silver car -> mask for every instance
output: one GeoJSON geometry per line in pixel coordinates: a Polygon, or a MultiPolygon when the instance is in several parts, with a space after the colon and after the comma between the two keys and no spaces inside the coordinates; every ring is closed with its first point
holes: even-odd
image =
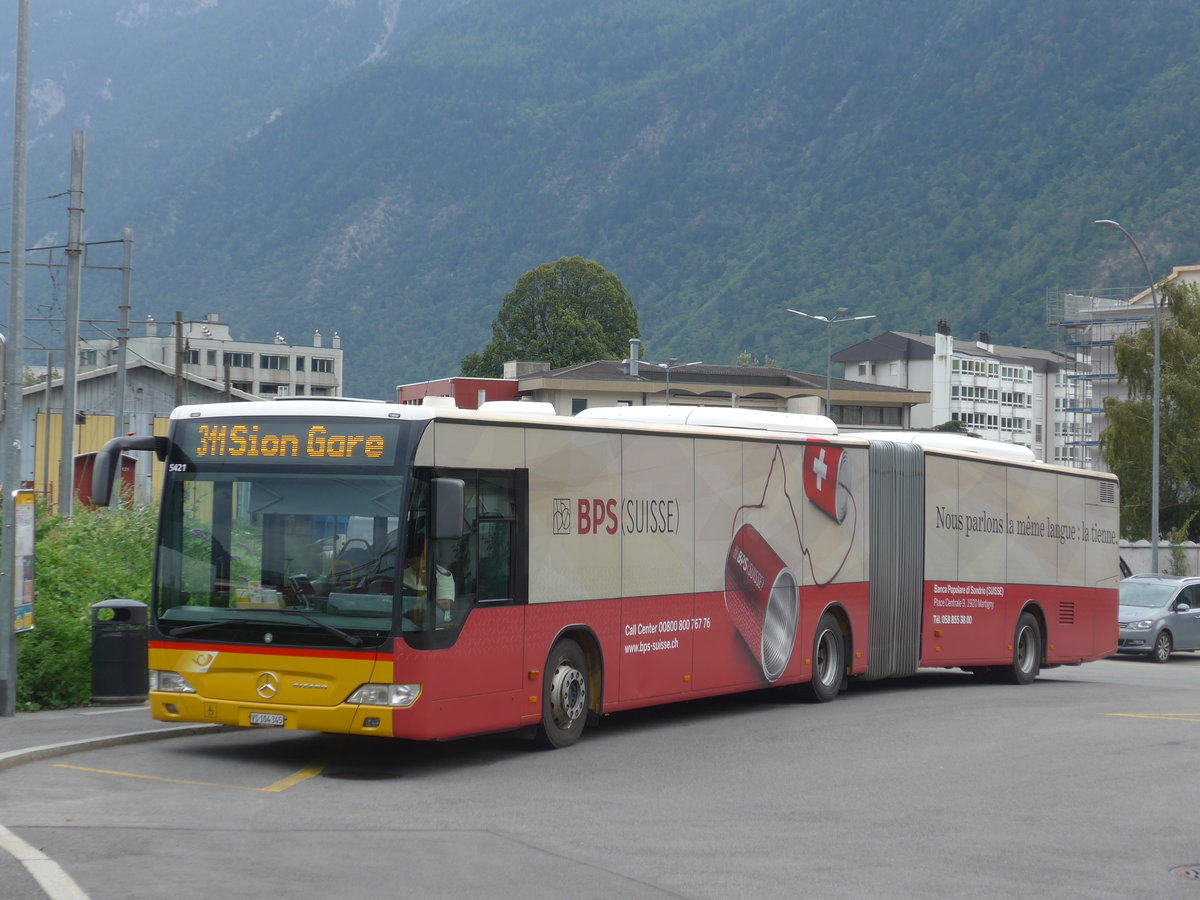
{"type": "Polygon", "coordinates": [[[1144,574],[1123,579],[1119,584],[1119,635],[1117,652],[1123,654],[1147,654],[1154,662],[1167,663],[1173,650],[1200,650],[1200,577],[1144,574]]]}

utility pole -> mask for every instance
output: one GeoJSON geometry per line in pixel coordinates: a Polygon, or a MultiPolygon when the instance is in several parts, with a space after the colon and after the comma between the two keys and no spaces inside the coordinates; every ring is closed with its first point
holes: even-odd
{"type": "Polygon", "coordinates": [[[64,367],[63,371],[61,441],[59,471],[58,512],[64,518],[70,518],[74,496],[74,436],[78,358],[79,315],[81,290],[85,140],[84,132],[75,130],[72,134],[72,158],[68,209],[69,213],[68,240],[65,252],[68,260],[64,332],[64,367]]]}
{"type": "Polygon", "coordinates": [[[114,437],[122,437],[127,433],[126,418],[125,395],[127,388],[127,346],[129,334],[129,319],[131,307],[131,281],[133,242],[133,232],[131,228],[124,228],[123,233],[122,284],[117,333],[118,356],[117,361],[117,400],[114,419],[114,437]]]}
{"type": "Polygon", "coordinates": [[[18,0],[16,63],[15,72],[12,207],[9,316],[3,363],[5,414],[0,427],[0,447],[3,469],[0,503],[3,515],[2,553],[0,557],[0,717],[12,717],[15,713],[17,666],[14,628],[15,568],[16,563],[14,493],[20,486],[21,460],[20,432],[23,377],[24,309],[24,258],[25,236],[28,78],[29,0],[18,0]]]}

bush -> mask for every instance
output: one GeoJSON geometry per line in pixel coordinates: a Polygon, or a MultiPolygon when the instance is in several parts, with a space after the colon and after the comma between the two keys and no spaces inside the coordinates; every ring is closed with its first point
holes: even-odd
{"type": "Polygon", "coordinates": [[[60,708],[88,704],[91,696],[91,635],[90,606],[99,601],[118,597],[149,602],[156,515],[151,508],[119,509],[92,509],[81,506],[69,521],[50,514],[39,506],[36,545],[35,630],[18,635],[17,707],[26,710],[60,708]]]}

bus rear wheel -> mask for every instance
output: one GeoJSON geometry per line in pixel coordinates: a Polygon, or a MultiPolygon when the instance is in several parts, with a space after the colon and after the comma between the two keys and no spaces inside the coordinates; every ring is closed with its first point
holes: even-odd
{"type": "Polygon", "coordinates": [[[584,728],[590,699],[586,660],[582,650],[575,641],[566,639],[556,643],[549,656],[544,673],[542,704],[542,718],[537,737],[539,745],[547,749],[563,748],[578,742],[584,728]]]}
{"type": "Polygon", "coordinates": [[[846,675],[845,640],[837,620],[833,615],[826,613],[819,620],[814,639],[812,662],[812,681],[798,686],[800,698],[807,702],[822,703],[834,700],[843,686],[846,675]]]}
{"type": "Polygon", "coordinates": [[[1012,665],[1001,670],[1004,681],[1013,684],[1029,684],[1035,680],[1040,671],[1042,652],[1042,635],[1036,617],[1027,612],[1021,615],[1018,621],[1014,638],[1012,665]]]}

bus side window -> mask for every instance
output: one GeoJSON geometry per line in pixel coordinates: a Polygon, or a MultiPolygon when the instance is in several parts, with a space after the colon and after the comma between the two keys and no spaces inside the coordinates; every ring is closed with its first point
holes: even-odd
{"type": "Polygon", "coordinates": [[[460,540],[446,542],[453,546],[441,549],[439,559],[454,573],[459,590],[472,603],[514,600],[514,538],[518,517],[517,479],[510,472],[445,471],[438,474],[463,479],[465,483],[464,504],[464,530],[460,540]]]}
{"type": "Polygon", "coordinates": [[[479,527],[479,548],[478,593],[480,600],[508,599],[512,597],[510,570],[512,521],[482,521],[479,527]]]}

